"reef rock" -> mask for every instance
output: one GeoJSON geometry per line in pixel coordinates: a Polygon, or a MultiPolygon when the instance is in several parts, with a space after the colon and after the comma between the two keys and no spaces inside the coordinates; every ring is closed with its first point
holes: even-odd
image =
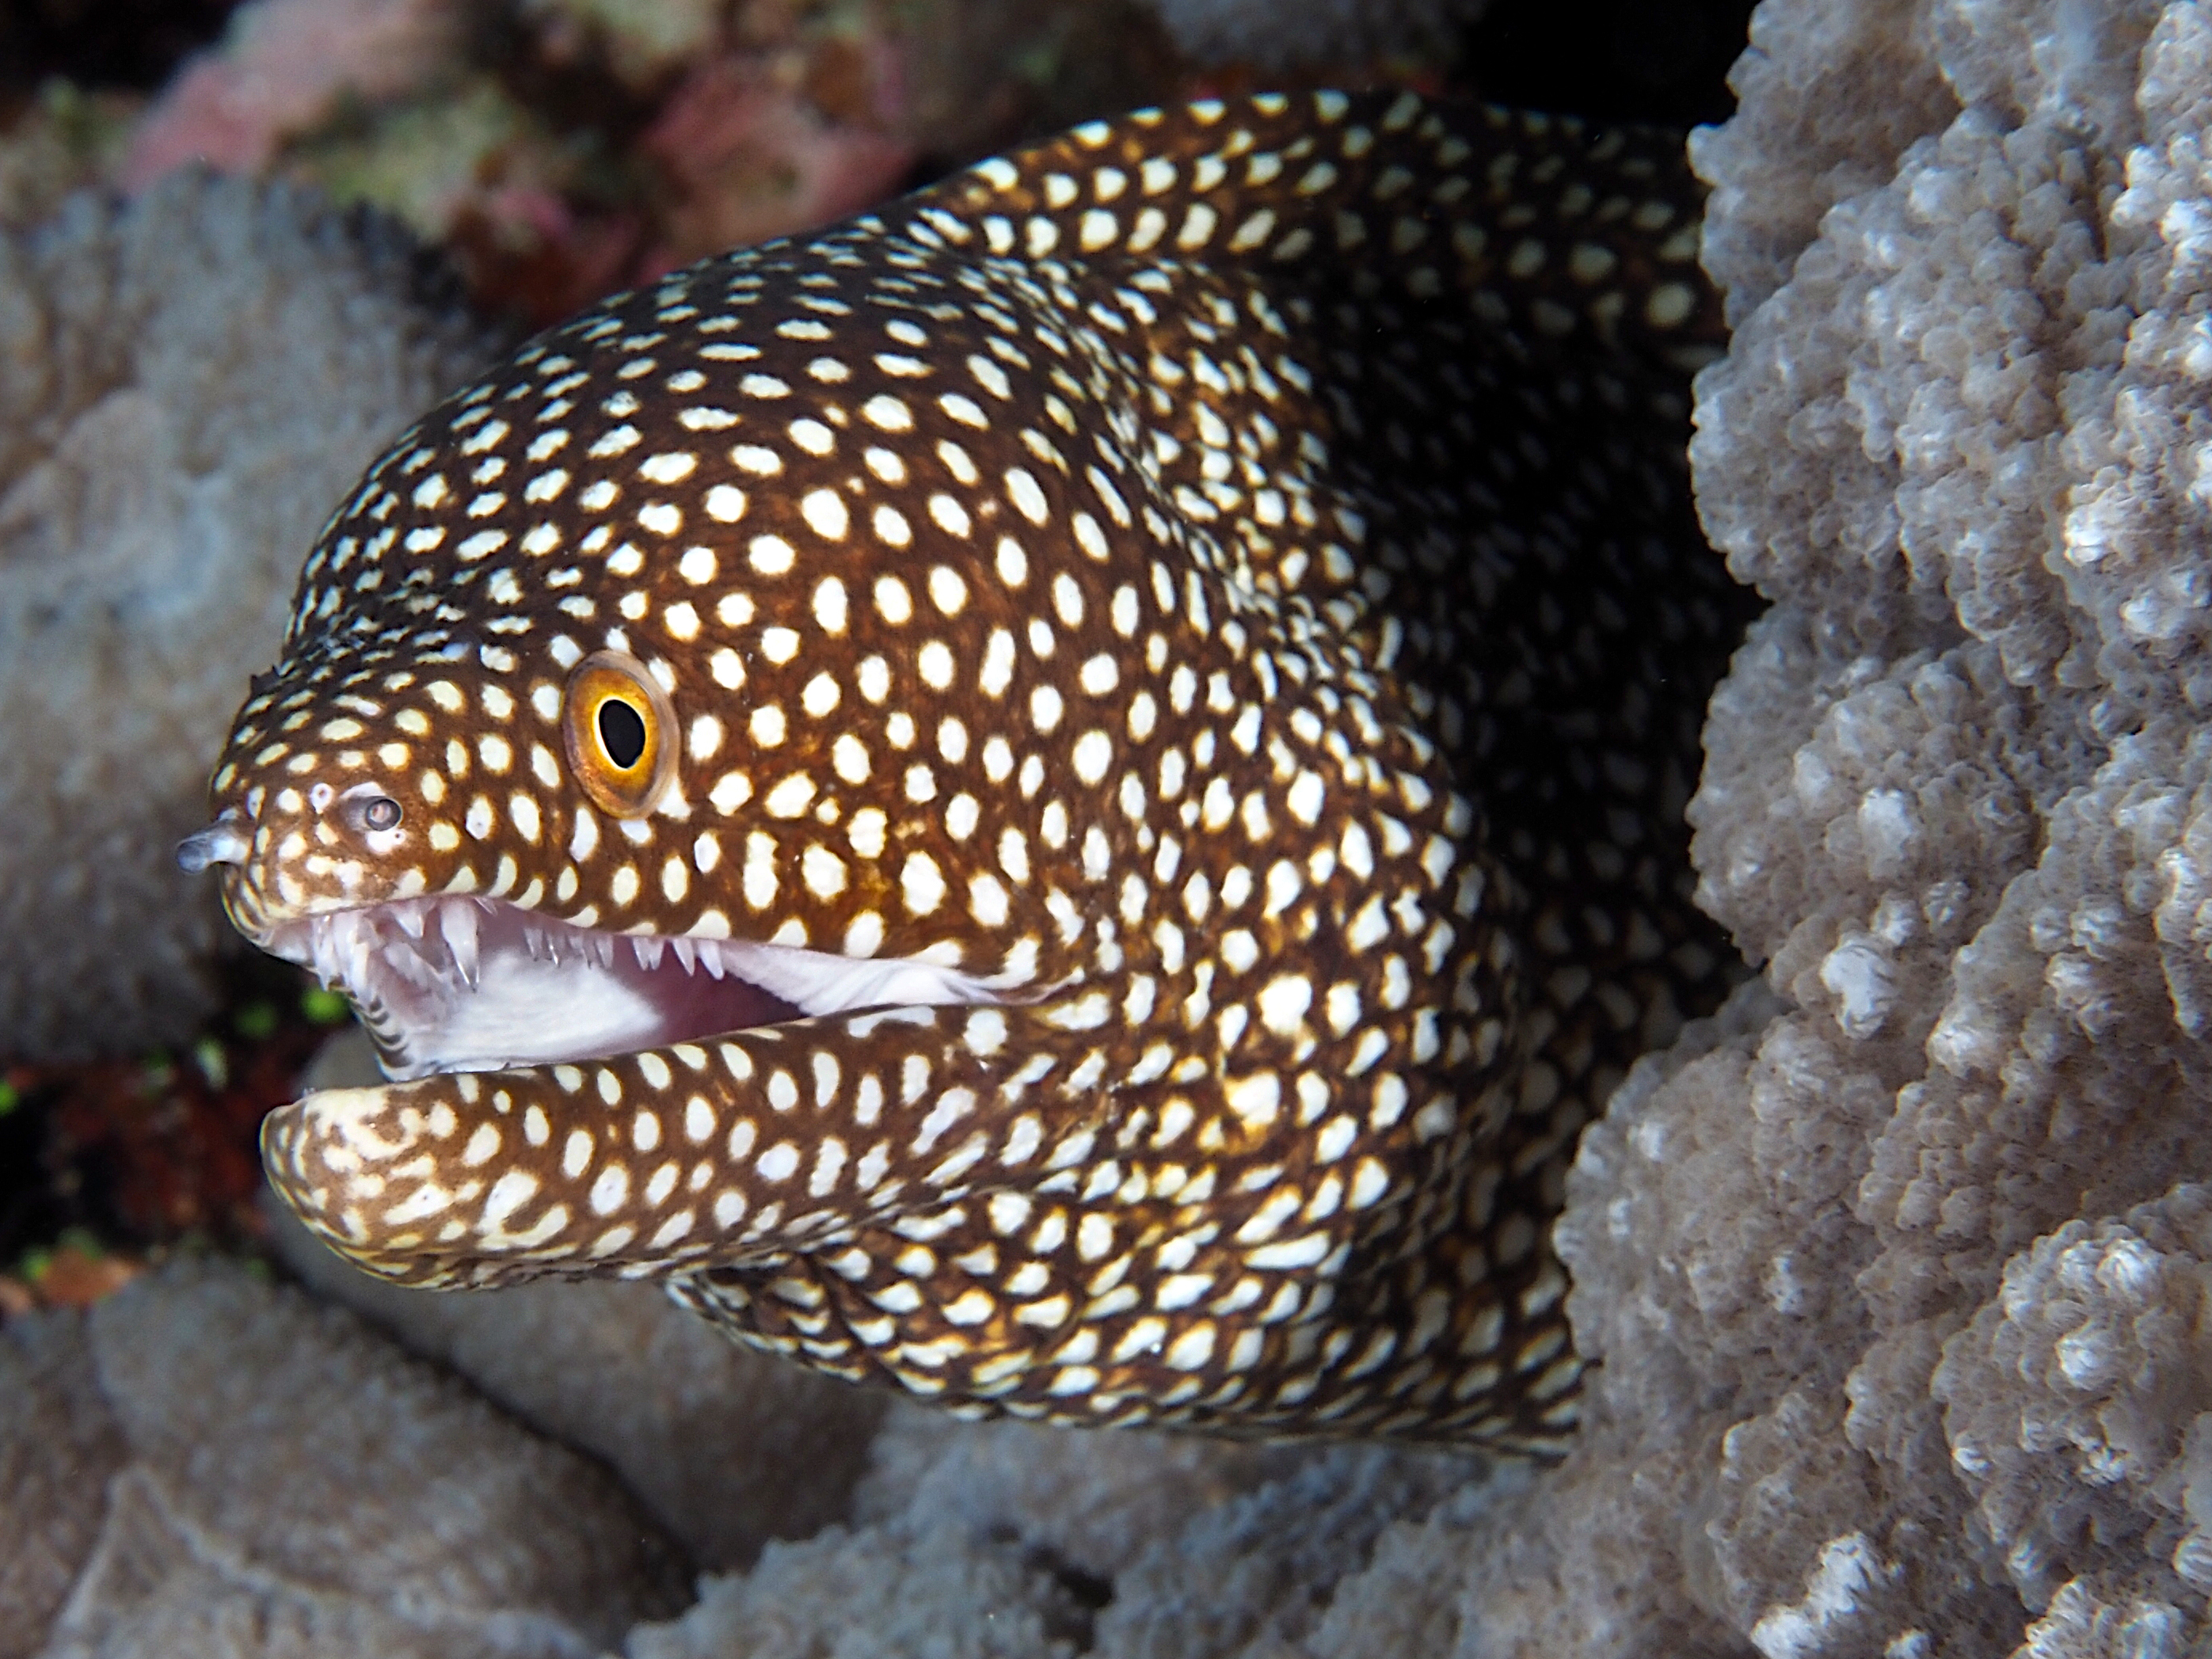
{"type": "Polygon", "coordinates": [[[91,1311],[33,1315],[0,1332],[0,1656],[9,1659],[591,1659],[637,1619],[667,1615],[684,1601],[682,1554],[602,1469],[510,1424],[460,1384],[399,1353],[343,1313],[256,1280],[240,1267],[178,1265],[138,1281],[91,1311]]]}
{"type": "Polygon", "coordinates": [[[699,1603],[678,1620],[633,1632],[625,1659],[714,1659],[741,1651],[752,1659],[858,1659],[926,1653],[950,1659],[1093,1655],[1103,1659],[1208,1659],[1287,1656],[1322,1624],[1338,1583],[1359,1569],[1393,1522],[1435,1511],[1441,1502],[1473,1513],[1496,1496],[1486,1460],[1367,1446],[1254,1448],[1131,1430],[1082,1434],[1013,1422],[966,1424],[926,1407],[901,1404],[889,1414],[851,1520],[799,1543],[771,1543],[750,1573],[706,1579],[699,1603]]]}
{"type": "Polygon", "coordinates": [[[211,890],[176,871],[170,849],[204,818],[206,776],[251,667],[273,657],[302,553],[334,501],[405,422],[481,362],[490,343],[447,300],[414,249],[380,220],[335,214],[289,189],[179,177],[127,207],[80,195],[42,229],[0,234],[0,1054],[17,1060],[73,1058],[176,1040],[210,1004],[204,971],[219,941],[230,940],[211,890]]]}

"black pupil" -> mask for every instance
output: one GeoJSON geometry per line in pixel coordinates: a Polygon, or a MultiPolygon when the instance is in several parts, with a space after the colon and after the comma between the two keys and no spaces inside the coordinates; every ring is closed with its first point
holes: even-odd
{"type": "Polygon", "coordinates": [[[397,826],[401,817],[401,809],[397,802],[388,798],[378,797],[368,801],[363,810],[364,820],[369,829],[379,831],[388,830],[397,826]]]}
{"type": "Polygon", "coordinates": [[[646,727],[641,715],[629,702],[611,697],[600,704],[597,717],[599,732],[606,754],[617,769],[627,770],[637,764],[646,748],[646,727]]]}

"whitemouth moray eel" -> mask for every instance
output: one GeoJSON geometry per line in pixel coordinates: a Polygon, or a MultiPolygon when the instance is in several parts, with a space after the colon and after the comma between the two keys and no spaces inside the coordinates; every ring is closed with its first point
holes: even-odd
{"type": "Polygon", "coordinates": [[[547,1273],[652,1277],[750,1343],[979,1412],[1253,1433],[1384,1431],[1556,1451],[1576,1420],[1577,1370],[1547,1231],[1577,1131],[1632,1057],[1718,1000],[1728,952],[1689,902],[1681,805],[1694,780],[1702,707],[1744,614],[1686,501],[1686,374],[1719,340],[1718,308],[1696,270],[1697,192],[1673,138],[1395,98],[1314,94],[1206,105],[1090,126],[818,234],[708,260],[541,335],[402,437],[336,514],[307,561],[282,662],[255,683],[213,781],[214,824],[186,843],[250,939],[343,985],[383,1049],[392,1086],[313,1094],[269,1118],[263,1146],[276,1190],[343,1254],[416,1285],[482,1286],[547,1273]]]}

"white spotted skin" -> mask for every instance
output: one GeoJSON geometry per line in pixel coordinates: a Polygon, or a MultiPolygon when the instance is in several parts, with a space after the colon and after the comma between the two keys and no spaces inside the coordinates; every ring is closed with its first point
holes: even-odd
{"type": "Polygon", "coordinates": [[[1393,99],[1255,98],[1088,128],[822,234],[702,263],[547,333],[404,435],[335,517],[308,560],[285,656],[241,713],[213,794],[252,823],[253,854],[224,891],[245,931],[417,892],[478,892],[594,929],[735,938],[937,962],[999,988],[1000,1005],[818,1016],[588,1062],[432,1078],[280,1110],[264,1135],[277,1190],[344,1253],[408,1283],[485,1285],[541,1273],[649,1275],[745,1341],[975,1413],[1260,1435],[1385,1433],[1557,1453],[1576,1422],[1578,1373],[1547,1231],[1577,1132],[1635,1055],[1718,1000],[1726,951],[1687,902],[1682,825],[1701,710],[1741,611],[1686,515],[1684,372],[1712,349],[1717,311],[1694,267],[1695,190],[1670,140],[1393,99]],[[678,783],[647,818],[617,823],[568,775],[556,721],[568,666],[607,648],[646,662],[677,711],[678,783]],[[343,813],[365,786],[402,803],[404,823],[374,844],[343,813]]]}

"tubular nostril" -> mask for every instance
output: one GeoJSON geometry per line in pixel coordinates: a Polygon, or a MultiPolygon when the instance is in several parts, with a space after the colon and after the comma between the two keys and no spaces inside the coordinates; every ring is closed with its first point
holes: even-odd
{"type": "Polygon", "coordinates": [[[179,869],[196,874],[216,864],[245,865],[250,848],[250,839],[236,823],[221,819],[207,828],[179,842],[175,854],[179,869]]]}

